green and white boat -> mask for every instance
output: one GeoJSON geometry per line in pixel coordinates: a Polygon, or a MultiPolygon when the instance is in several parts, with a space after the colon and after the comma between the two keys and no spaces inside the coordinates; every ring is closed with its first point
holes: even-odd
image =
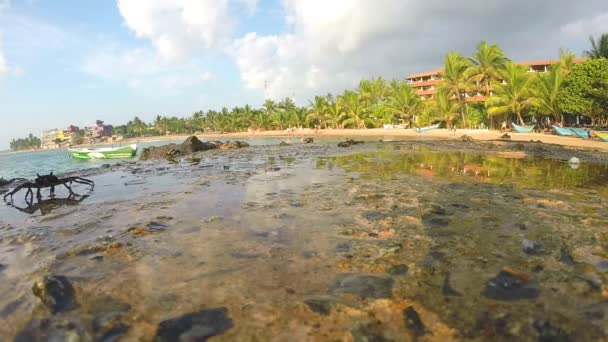
{"type": "Polygon", "coordinates": [[[119,147],[91,148],[82,148],[76,149],[68,148],[68,151],[74,159],[88,160],[95,159],[111,159],[130,158],[135,156],[137,151],[137,144],[133,144],[119,147]]]}

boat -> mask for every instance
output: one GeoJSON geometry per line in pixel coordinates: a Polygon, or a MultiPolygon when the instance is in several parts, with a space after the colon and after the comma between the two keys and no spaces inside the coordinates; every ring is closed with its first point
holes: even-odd
{"type": "Polygon", "coordinates": [[[585,139],[589,139],[590,137],[590,131],[586,129],[582,128],[570,128],[576,135],[580,137],[585,139]]]}
{"type": "Polygon", "coordinates": [[[514,130],[518,133],[532,133],[534,128],[534,126],[520,126],[516,124],[513,123],[511,124],[513,129],[514,130]]]}
{"type": "Polygon", "coordinates": [[[82,148],[76,149],[68,148],[68,151],[73,158],[82,160],[101,159],[111,159],[130,158],[135,156],[137,151],[137,144],[133,144],[119,147],[91,148],[82,148]]]}
{"type": "Polygon", "coordinates": [[[553,125],[552,127],[554,128],[558,135],[567,136],[573,136],[577,134],[570,128],[565,127],[561,127],[553,125]]]}
{"type": "Polygon", "coordinates": [[[594,135],[598,137],[604,141],[608,142],[608,131],[593,131],[594,135]]]}
{"type": "Polygon", "coordinates": [[[425,127],[415,128],[415,130],[417,133],[421,133],[433,130],[439,128],[440,124],[436,124],[434,125],[425,127]]]}

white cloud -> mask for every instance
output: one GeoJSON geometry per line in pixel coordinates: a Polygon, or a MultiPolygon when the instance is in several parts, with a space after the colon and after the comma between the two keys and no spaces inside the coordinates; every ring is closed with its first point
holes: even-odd
{"type": "Polygon", "coordinates": [[[604,12],[606,13],[601,13],[592,17],[579,20],[567,24],[560,29],[566,34],[573,37],[587,37],[590,35],[602,34],[608,32],[608,12],[604,12]]]}

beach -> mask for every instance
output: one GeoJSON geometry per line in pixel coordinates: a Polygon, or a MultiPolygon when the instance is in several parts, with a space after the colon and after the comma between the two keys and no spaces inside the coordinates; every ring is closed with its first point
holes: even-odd
{"type": "MultiPolygon", "coordinates": [[[[129,161],[67,173],[94,180],[95,189],[76,184],[73,198],[60,188],[55,199],[46,196],[31,208],[24,203],[24,192],[16,193],[14,204],[0,206],[0,289],[1,336],[24,338],[45,332],[59,338],[76,337],[84,341],[118,336],[123,340],[172,340],[202,331],[212,331],[214,341],[292,340],[297,341],[388,339],[393,340],[536,340],[537,334],[564,339],[597,340],[606,337],[608,288],[605,221],[608,190],[608,155],[592,141],[581,141],[585,147],[563,137],[511,134],[513,141],[498,141],[496,132],[419,133],[380,130],[320,132],[312,144],[301,144],[300,137],[316,134],[312,130],[287,134],[265,132],[247,137],[252,146],[235,149],[202,151],[167,160],[129,161]],[[72,290],[53,297],[58,306],[45,298],[54,294],[31,287],[49,288],[58,283],[72,290]],[[365,142],[341,149],[336,143],[349,137],[365,142]],[[567,163],[572,156],[579,158],[580,164],[567,163]]],[[[202,140],[243,139],[243,134],[201,135],[202,140]]]]}

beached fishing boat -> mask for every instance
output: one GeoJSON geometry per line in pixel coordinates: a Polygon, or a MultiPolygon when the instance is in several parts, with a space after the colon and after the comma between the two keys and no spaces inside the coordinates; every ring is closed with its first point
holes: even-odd
{"type": "Polygon", "coordinates": [[[518,133],[529,133],[533,132],[534,126],[520,126],[516,124],[512,123],[512,128],[518,133]]]}
{"type": "Polygon", "coordinates": [[[136,156],[137,147],[136,143],[131,145],[129,145],[118,147],[92,148],[84,148],[76,149],[68,148],[68,151],[73,158],[76,159],[88,160],[95,159],[109,159],[130,158],[136,156]]]}
{"type": "Polygon", "coordinates": [[[553,125],[552,127],[554,128],[558,135],[567,136],[573,136],[577,134],[570,128],[565,127],[561,127],[553,125]]]}
{"type": "Polygon", "coordinates": [[[608,142],[608,131],[593,131],[594,135],[598,137],[604,141],[608,142]]]}
{"type": "Polygon", "coordinates": [[[590,138],[590,131],[586,129],[582,128],[570,128],[576,135],[582,138],[586,139],[590,138]]]}
{"type": "Polygon", "coordinates": [[[425,127],[415,128],[415,131],[419,133],[421,133],[433,130],[439,128],[440,124],[438,124],[434,125],[425,127]]]}

